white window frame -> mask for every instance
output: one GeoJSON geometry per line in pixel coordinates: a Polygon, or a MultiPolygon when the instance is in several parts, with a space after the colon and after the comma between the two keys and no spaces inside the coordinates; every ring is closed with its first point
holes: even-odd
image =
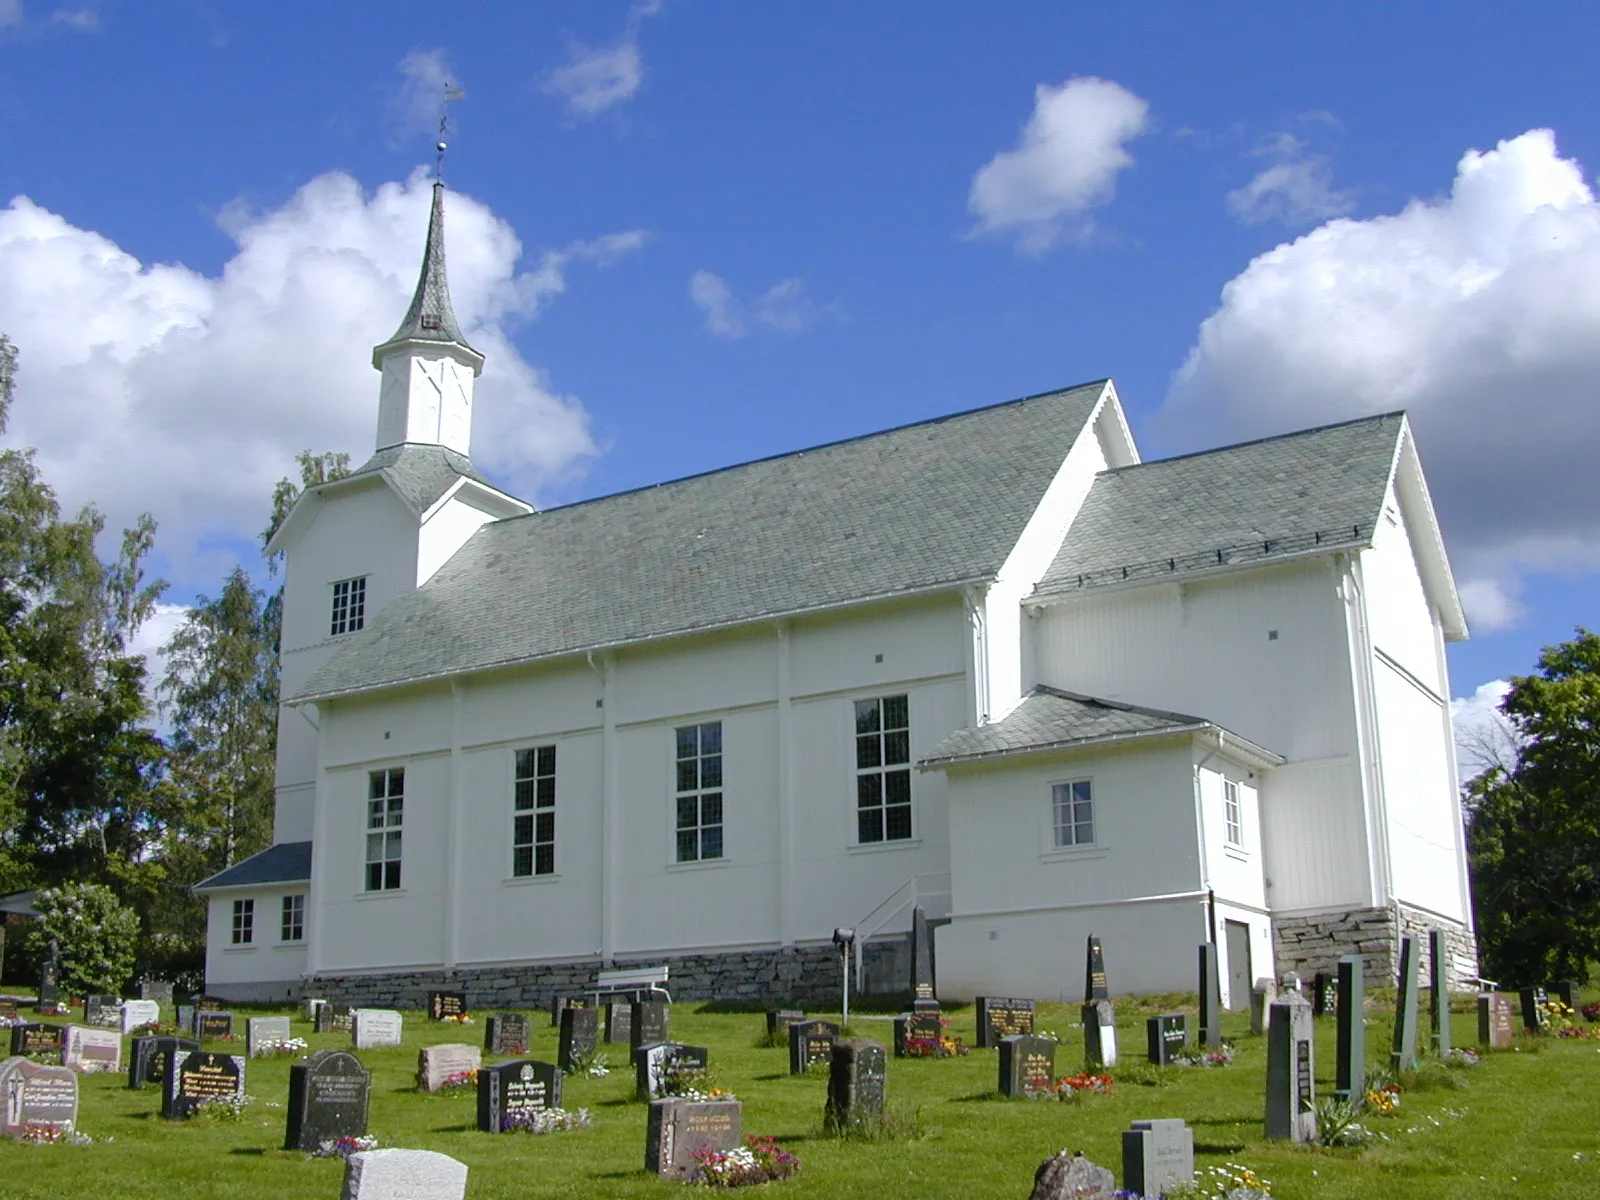
{"type": "Polygon", "coordinates": [[[406,767],[397,766],[368,771],[369,782],[364,831],[363,892],[370,894],[397,891],[403,886],[403,822],[406,767]],[[374,858],[375,847],[380,855],[374,858]],[[375,876],[373,867],[380,868],[375,876]]]}
{"type": "Polygon", "coordinates": [[[1236,781],[1223,776],[1222,786],[1225,844],[1237,849],[1244,849],[1244,824],[1241,785],[1236,781]]]}
{"type": "Polygon", "coordinates": [[[684,864],[726,861],[726,750],[723,723],[720,719],[674,727],[673,748],[672,864],[684,864]],[[686,744],[685,735],[692,735],[693,746],[686,744]],[[715,733],[708,749],[708,732],[715,733]]]}
{"type": "Polygon", "coordinates": [[[879,846],[913,841],[916,836],[916,809],[910,746],[910,693],[906,692],[868,697],[852,701],[852,744],[854,788],[855,844],[859,846],[879,846]],[[886,715],[891,702],[904,707],[905,725],[887,726],[886,715]],[[904,780],[904,800],[889,801],[890,777],[904,780]],[[891,810],[904,810],[904,832],[891,833],[891,810]],[[863,723],[866,706],[877,706],[871,729],[863,723]],[[876,815],[876,836],[863,836],[868,830],[865,818],[876,815]],[[876,790],[876,798],[872,803],[862,804],[876,790]]]}
{"type": "Polygon", "coordinates": [[[512,797],[511,876],[519,879],[555,875],[555,839],[558,756],[556,743],[516,748],[512,756],[512,797]]]}
{"type": "Polygon", "coordinates": [[[280,941],[287,943],[295,943],[304,941],[305,893],[293,893],[282,896],[280,916],[280,941]]]}
{"type": "Polygon", "coordinates": [[[330,636],[337,637],[360,631],[364,626],[367,575],[332,582],[331,587],[330,636]]]}
{"type": "Polygon", "coordinates": [[[1074,778],[1050,781],[1049,824],[1049,847],[1052,852],[1074,851],[1101,846],[1099,824],[1095,816],[1094,781],[1092,775],[1074,778]],[[1078,819],[1077,807],[1078,803],[1088,803],[1088,838],[1078,840],[1077,831],[1084,823],[1078,819]],[[1064,789],[1072,798],[1071,820],[1064,826],[1061,820],[1062,794],[1064,789]],[[1071,840],[1062,841],[1063,828],[1071,831],[1071,840]],[[1080,800],[1077,795],[1078,788],[1087,789],[1087,796],[1080,800]]]}
{"type": "Polygon", "coordinates": [[[254,944],[253,929],[254,907],[254,898],[234,899],[232,906],[231,946],[248,946],[254,944]]]}

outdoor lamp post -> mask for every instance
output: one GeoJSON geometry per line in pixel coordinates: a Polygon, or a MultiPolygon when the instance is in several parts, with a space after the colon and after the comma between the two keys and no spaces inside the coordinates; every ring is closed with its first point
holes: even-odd
{"type": "Polygon", "coordinates": [[[850,977],[850,957],[856,938],[855,929],[847,927],[837,927],[832,934],[833,943],[841,949],[843,975],[842,998],[842,1028],[848,1028],[848,997],[850,977]]]}

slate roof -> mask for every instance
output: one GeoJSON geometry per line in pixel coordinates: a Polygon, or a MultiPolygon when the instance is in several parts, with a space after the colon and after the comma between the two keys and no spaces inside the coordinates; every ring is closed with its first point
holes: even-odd
{"type": "Polygon", "coordinates": [[[276,844],[194,885],[193,891],[202,891],[233,887],[307,881],[311,879],[312,841],[276,844]]]}
{"type": "Polygon", "coordinates": [[[381,472],[392,482],[405,500],[418,512],[424,511],[445,494],[458,478],[463,476],[491,487],[495,486],[477,470],[466,456],[435,444],[405,443],[379,450],[358,469],[345,478],[354,479],[381,472]]]}
{"type": "Polygon", "coordinates": [[[1104,380],[484,526],[422,588],[395,600],[312,676],[297,698],[312,699],[686,633],[841,604],[994,578],[1103,394],[1104,380]]]}
{"type": "MultiPolygon", "coordinates": [[[[1004,719],[990,724],[958,730],[945,738],[918,764],[923,767],[1015,754],[1065,748],[1145,736],[1220,728],[1205,718],[1097,698],[1040,685],[1034,688],[1004,719]]],[[[1250,746],[1267,759],[1277,757],[1234,736],[1237,742],[1250,746]]]]}
{"type": "Polygon", "coordinates": [[[393,336],[373,350],[375,365],[386,349],[398,343],[415,340],[457,344],[472,350],[462,334],[452,308],[447,279],[444,242],[444,186],[441,181],[433,184],[432,207],[419,279],[411,304],[393,336]]]}
{"type": "Polygon", "coordinates": [[[1391,413],[1194,454],[1109,470],[1099,474],[1035,595],[1062,594],[1097,585],[1162,578],[1181,573],[1249,563],[1325,547],[1370,545],[1395,461],[1404,414],[1391,413]]]}

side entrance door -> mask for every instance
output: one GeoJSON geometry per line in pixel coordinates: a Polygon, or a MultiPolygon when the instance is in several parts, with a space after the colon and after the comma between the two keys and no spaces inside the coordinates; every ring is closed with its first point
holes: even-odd
{"type": "Polygon", "coordinates": [[[1248,924],[1232,920],[1224,920],[1224,929],[1228,968],[1228,1002],[1225,1007],[1231,1010],[1240,1010],[1248,1007],[1252,986],[1250,933],[1248,924]]]}

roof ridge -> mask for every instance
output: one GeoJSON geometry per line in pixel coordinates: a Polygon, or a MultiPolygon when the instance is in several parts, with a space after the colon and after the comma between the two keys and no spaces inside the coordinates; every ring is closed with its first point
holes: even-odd
{"type": "Polygon", "coordinates": [[[763,456],[724,466],[554,506],[507,520],[520,520],[526,517],[542,516],[625,496],[653,491],[761,464],[779,461],[923,427],[927,427],[1052,397],[1106,385],[1111,382],[1110,377],[1103,378],[958,411],[780,453],[763,456]]]}
{"type": "Polygon", "coordinates": [[[1376,423],[1395,418],[1405,418],[1408,410],[1398,409],[1346,420],[1237,442],[1159,459],[1147,460],[1118,467],[1111,467],[1098,473],[1102,475],[1117,474],[1184,461],[1264,444],[1310,436],[1366,423],[1376,423]]]}
{"type": "Polygon", "coordinates": [[[1043,684],[1036,684],[1029,694],[1045,694],[1119,711],[1124,711],[1191,724],[1217,725],[1214,720],[1201,716],[1156,708],[1079,693],[1043,684]]]}

